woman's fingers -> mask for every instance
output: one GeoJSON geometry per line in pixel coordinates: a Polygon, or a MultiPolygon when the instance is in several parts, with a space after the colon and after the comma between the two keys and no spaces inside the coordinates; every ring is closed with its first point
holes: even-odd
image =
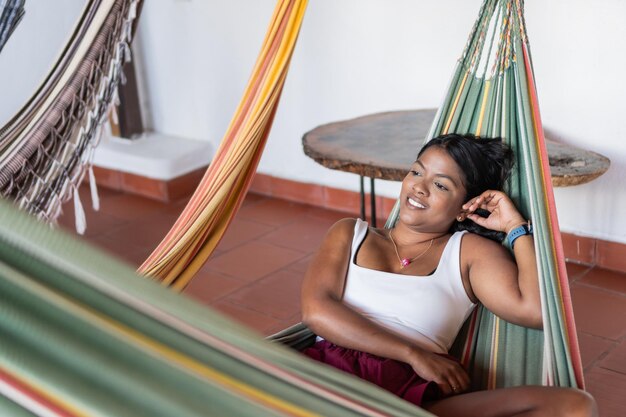
{"type": "Polygon", "coordinates": [[[442,372],[439,380],[435,380],[441,391],[445,396],[459,394],[468,390],[469,388],[470,381],[469,377],[463,368],[458,363],[452,363],[451,367],[442,372]]]}
{"type": "Polygon", "coordinates": [[[453,394],[458,394],[464,392],[468,390],[470,385],[470,379],[468,375],[463,368],[459,365],[457,365],[457,368],[454,373],[449,379],[450,386],[453,394]]]}
{"type": "Polygon", "coordinates": [[[499,191],[487,190],[480,195],[475,197],[471,199],[462,206],[463,209],[469,212],[473,212],[479,208],[486,209],[497,206],[500,200],[504,195],[503,193],[499,191]]]}
{"type": "Polygon", "coordinates": [[[471,199],[461,207],[466,217],[481,226],[493,230],[507,232],[511,225],[516,225],[524,222],[524,219],[508,196],[501,191],[487,190],[480,195],[471,199]],[[490,213],[487,218],[474,214],[478,209],[486,210],[490,213]]]}
{"type": "Polygon", "coordinates": [[[464,391],[464,390],[461,385],[457,382],[451,382],[450,386],[452,391],[451,394],[459,394],[464,391]]]}
{"type": "Polygon", "coordinates": [[[484,227],[488,227],[488,222],[487,218],[485,218],[479,215],[475,214],[471,213],[473,214],[468,214],[467,217],[468,218],[472,221],[480,226],[484,227]]]}
{"type": "Polygon", "coordinates": [[[459,383],[455,381],[451,381],[445,380],[446,381],[436,382],[443,396],[447,396],[462,392],[461,388],[459,383]]]}
{"type": "Polygon", "coordinates": [[[453,394],[454,391],[453,390],[450,383],[446,381],[447,382],[437,383],[437,384],[441,393],[446,397],[453,394]]]}
{"type": "Polygon", "coordinates": [[[451,381],[454,383],[453,384],[452,388],[455,394],[458,394],[466,391],[469,390],[470,384],[470,379],[467,373],[463,370],[460,374],[457,374],[457,378],[456,381],[451,381]]]}
{"type": "Polygon", "coordinates": [[[460,393],[466,391],[469,387],[470,379],[463,367],[455,361],[447,358],[440,355],[428,352],[426,355],[420,356],[420,360],[413,365],[415,372],[423,378],[434,382],[437,384],[443,395],[447,396],[460,393]]]}

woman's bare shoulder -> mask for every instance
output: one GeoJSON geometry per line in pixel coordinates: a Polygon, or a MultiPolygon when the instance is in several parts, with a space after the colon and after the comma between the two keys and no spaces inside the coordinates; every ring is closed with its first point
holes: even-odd
{"type": "MultiPolygon", "coordinates": [[[[331,248],[336,249],[341,248],[344,246],[351,246],[355,234],[357,222],[361,220],[354,218],[345,218],[338,221],[329,228],[323,242],[322,249],[326,249],[331,248]]],[[[368,233],[365,238],[366,240],[368,236],[386,237],[386,233],[385,229],[380,229],[372,227],[368,225],[368,233]]]]}
{"type": "Polygon", "coordinates": [[[342,218],[335,223],[331,226],[330,230],[344,232],[347,230],[349,231],[353,231],[355,226],[358,219],[354,218],[342,218]]]}
{"type": "Polygon", "coordinates": [[[352,218],[344,218],[339,220],[330,227],[326,235],[326,239],[335,239],[350,238],[353,236],[356,223],[358,219],[352,218]]]}
{"type": "Polygon", "coordinates": [[[463,235],[462,246],[462,251],[466,258],[467,259],[485,259],[485,256],[509,256],[506,248],[499,243],[487,238],[474,233],[466,233],[463,235]]]}

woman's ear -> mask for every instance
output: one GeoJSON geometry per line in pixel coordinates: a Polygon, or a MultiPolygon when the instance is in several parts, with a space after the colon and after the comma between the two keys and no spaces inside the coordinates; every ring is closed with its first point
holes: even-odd
{"type": "Polygon", "coordinates": [[[456,217],[456,221],[461,222],[463,222],[467,217],[467,213],[465,211],[461,211],[456,217]]]}

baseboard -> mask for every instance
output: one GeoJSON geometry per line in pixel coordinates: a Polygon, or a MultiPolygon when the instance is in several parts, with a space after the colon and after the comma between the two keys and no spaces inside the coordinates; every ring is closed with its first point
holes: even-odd
{"type": "MultiPolygon", "coordinates": [[[[332,210],[343,212],[347,215],[356,217],[360,215],[360,196],[358,192],[343,190],[326,186],[299,182],[257,173],[252,182],[250,191],[259,194],[332,210]]],[[[392,210],[396,200],[391,198],[376,196],[375,201],[376,216],[378,224],[383,224],[392,210]]],[[[366,218],[371,219],[370,200],[370,193],[365,193],[366,218]]]]}
{"type": "Polygon", "coordinates": [[[626,273],[626,244],[598,239],[591,237],[585,237],[563,232],[561,234],[565,256],[567,260],[587,265],[598,266],[607,269],[626,273]]]}
{"type": "Polygon", "coordinates": [[[110,189],[138,195],[163,202],[172,202],[189,196],[194,192],[206,170],[206,167],[198,169],[188,173],[169,180],[151,178],[135,174],[118,171],[100,167],[94,166],[94,173],[97,185],[110,189]]]}

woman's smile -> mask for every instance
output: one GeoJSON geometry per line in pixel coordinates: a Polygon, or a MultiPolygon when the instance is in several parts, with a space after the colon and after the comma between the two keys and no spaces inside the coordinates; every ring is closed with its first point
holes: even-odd
{"type": "Polygon", "coordinates": [[[411,197],[408,197],[407,200],[409,205],[412,207],[419,209],[425,209],[426,207],[425,205],[418,201],[418,200],[411,197]]]}

